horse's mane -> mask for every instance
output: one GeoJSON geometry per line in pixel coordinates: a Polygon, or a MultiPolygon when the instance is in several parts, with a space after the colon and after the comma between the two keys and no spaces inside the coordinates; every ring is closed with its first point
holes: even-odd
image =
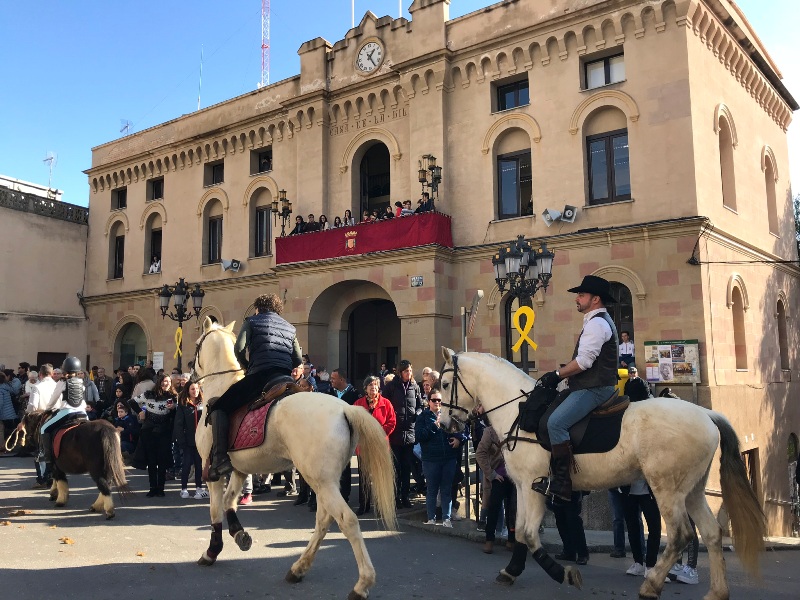
{"type": "Polygon", "coordinates": [[[518,373],[532,383],[536,380],[525,373],[515,365],[508,360],[490,353],[468,352],[468,354],[482,360],[485,359],[490,359],[498,363],[503,367],[507,367],[518,373]]]}

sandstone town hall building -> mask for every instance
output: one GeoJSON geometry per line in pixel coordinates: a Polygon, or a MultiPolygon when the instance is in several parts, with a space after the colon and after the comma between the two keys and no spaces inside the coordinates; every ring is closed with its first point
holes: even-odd
{"type": "MultiPolygon", "coordinates": [[[[551,287],[534,298],[536,351],[527,356],[533,377],[568,360],[582,321],[567,290],[588,273],[611,279],[619,301],[612,311],[620,329],[631,331],[638,357],[644,357],[647,341],[698,340],[697,386],[675,385],[677,393],[728,414],[740,435],[752,482],[764,504],[771,534],[788,534],[797,527],[787,469],[796,458],[800,421],[797,344],[798,264],[791,204],[786,130],[798,105],[781,81],[781,72],[736,4],[729,0],[507,0],[451,20],[448,0],[414,0],[410,20],[367,15],[337,43],[313,39],[301,45],[299,75],[95,148],[90,169],[90,235],[86,294],[90,362],[110,368],[165,352],[167,369],[173,362],[175,324],[160,315],[158,289],[183,277],[206,290],[202,314],[226,324],[249,316],[256,295],[273,291],[285,299],[285,315],[297,328],[301,344],[317,364],[346,367],[356,376],[407,357],[418,367],[440,365],[439,346],[460,347],[460,311],[480,288],[487,293],[468,348],[498,354],[521,365],[510,320],[516,303],[497,291],[491,260],[499,247],[522,235],[556,251],[551,287]],[[298,215],[355,216],[421,196],[420,169],[430,182],[432,155],[441,171],[435,213],[284,238],[271,210],[292,202],[287,233],[298,215]],[[562,211],[567,204],[578,208],[574,219],[545,223],[544,211],[562,211]],[[148,273],[153,254],[161,258],[160,272],[148,273]],[[239,271],[220,266],[236,258],[239,271]]],[[[707,491],[724,519],[715,467],[707,491]]],[[[195,322],[186,329],[187,341],[196,338],[195,322]]]]}

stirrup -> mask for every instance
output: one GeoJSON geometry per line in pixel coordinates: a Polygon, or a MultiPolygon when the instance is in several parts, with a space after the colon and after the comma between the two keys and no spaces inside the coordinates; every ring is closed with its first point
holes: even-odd
{"type": "Polygon", "coordinates": [[[213,464],[209,467],[207,480],[211,482],[219,481],[221,478],[229,474],[234,470],[229,458],[215,467],[213,464]]]}
{"type": "Polygon", "coordinates": [[[551,497],[552,493],[550,490],[550,477],[541,477],[534,480],[531,486],[532,490],[543,495],[547,497],[551,497]]]}

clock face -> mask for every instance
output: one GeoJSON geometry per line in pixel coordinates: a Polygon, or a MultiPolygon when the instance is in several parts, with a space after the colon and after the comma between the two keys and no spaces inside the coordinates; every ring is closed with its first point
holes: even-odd
{"type": "Polygon", "coordinates": [[[367,41],[359,50],[356,60],[356,67],[361,73],[366,74],[374,72],[382,63],[384,56],[384,51],[382,45],[376,41],[367,41]]]}

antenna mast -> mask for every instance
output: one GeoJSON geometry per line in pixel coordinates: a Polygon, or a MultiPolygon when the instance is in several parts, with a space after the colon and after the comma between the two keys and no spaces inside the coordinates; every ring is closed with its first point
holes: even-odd
{"type": "Polygon", "coordinates": [[[43,162],[48,164],[49,171],[48,188],[49,189],[51,188],[53,167],[57,161],[57,157],[55,153],[48,151],[44,160],[43,158],[43,162]]]}
{"type": "Polygon", "coordinates": [[[262,0],[262,12],[261,21],[262,29],[261,52],[261,79],[258,87],[260,88],[269,85],[270,75],[270,0],[262,0]]]}

